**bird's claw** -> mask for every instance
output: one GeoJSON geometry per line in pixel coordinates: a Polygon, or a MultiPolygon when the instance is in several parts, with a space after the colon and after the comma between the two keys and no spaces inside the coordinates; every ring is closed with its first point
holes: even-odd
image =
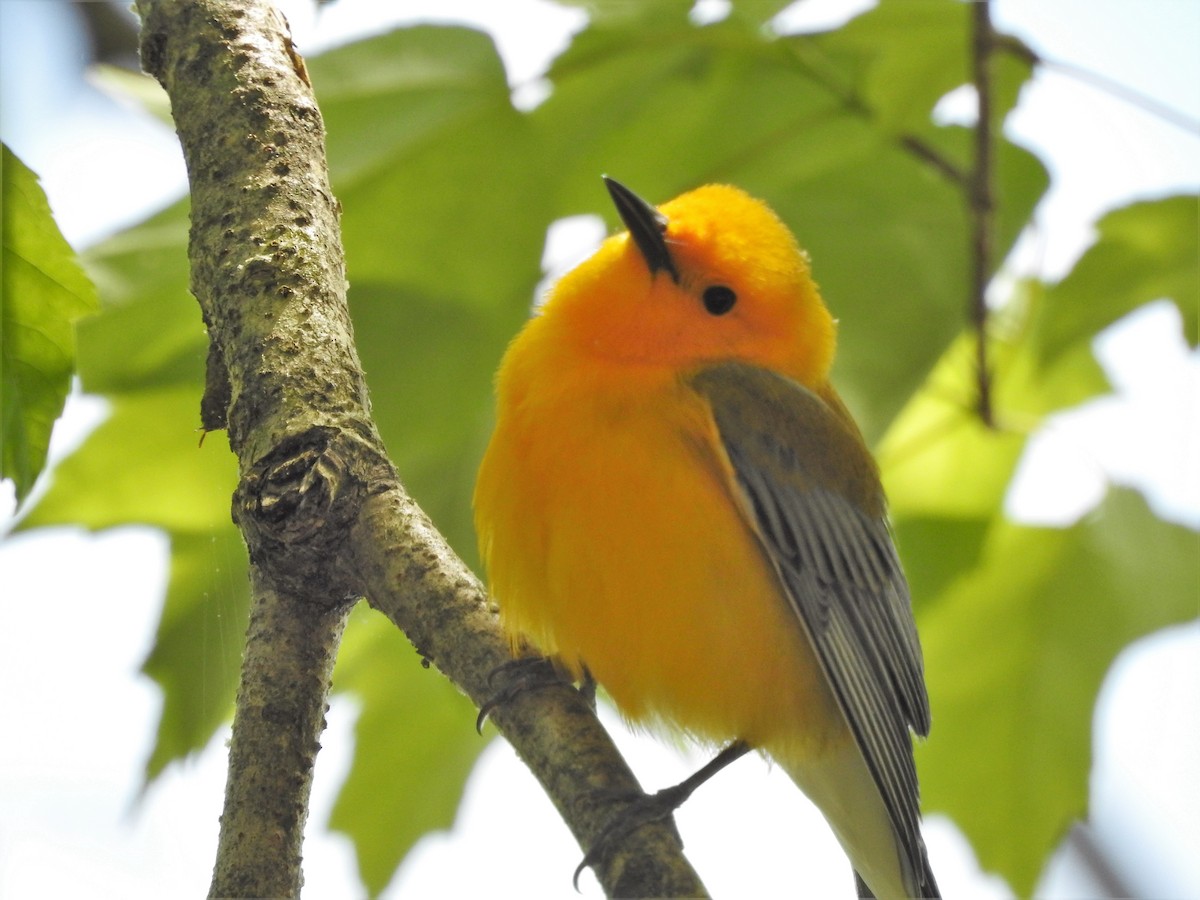
{"type": "Polygon", "coordinates": [[[498,707],[510,701],[524,691],[564,683],[564,679],[551,660],[544,657],[522,657],[517,659],[507,661],[495,667],[487,676],[489,687],[493,686],[501,675],[505,677],[504,683],[481,705],[476,720],[476,731],[482,733],[483,726],[491,712],[498,707]]]}
{"type": "Polygon", "coordinates": [[[615,814],[592,844],[574,872],[573,883],[575,890],[579,890],[578,880],[584,870],[598,863],[623,839],[644,825],[670,818],[674,812],[687,798],[691,791],[683,791],[683,785],[675,785],[652,794],[612,792],[613,799],[625,799],[629,803],[615,814]]]}

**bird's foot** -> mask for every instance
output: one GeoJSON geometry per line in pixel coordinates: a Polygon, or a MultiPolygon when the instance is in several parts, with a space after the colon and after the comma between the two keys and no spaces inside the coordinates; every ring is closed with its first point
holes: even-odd
{"type": "Polygon", "coordinates": [[[593,843],[575,871],[573,882],[578,890],[578,880],[583,870],[599,862],[626,837],[644,825],[668,818],[687,801],[697,788],[730,764],[746,754],[751,748],[740,740],[726,747],[706,765],[680,783],[660,790],[653,794],[643,794],[628,798],[628,805],[618,812],[593,843]]]}

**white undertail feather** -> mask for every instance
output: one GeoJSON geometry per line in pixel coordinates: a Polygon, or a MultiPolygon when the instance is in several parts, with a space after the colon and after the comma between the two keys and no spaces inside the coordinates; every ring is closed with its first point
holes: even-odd
{"type": "Polygon", "coordinates": [[[895,900],[922,895],[919,876],[901,853],[881,796],[859,750],[851,740],[839,748],[818,758],[809,757],[798,763],[775,753],[770,754],[805,794],[823,813],[855,869],[879,900],[895,900]]]}

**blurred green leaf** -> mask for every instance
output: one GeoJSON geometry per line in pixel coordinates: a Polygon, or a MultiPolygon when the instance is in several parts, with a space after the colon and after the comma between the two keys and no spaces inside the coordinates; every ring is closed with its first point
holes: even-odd
{"type": "Polygon", "coordinates": [[[970,80],[969,65],[970,26],[968,5],[924,2],[882,2],[868,13],[857,17],[828,37],[827,42],[853,49],[856,54],[868,61],[857,80],[856,91],[867,107],[878,112],[877,123],[887,131],[925,131],[931,124],[930,111],[942,96],[970,80]]]}
{"type": "Polygon", "coordinates": [[[329,134],[329,157],[334,184],[345,211],[343,233],[351,282],[383,282],[434,297],[438,302],[466,304],[486,316],[506,307],[527,311],[549,213],[538,149],[525,117],[512,107],[502,65],[490,37],[468,29],[421,26],[395,32],[314,58],[310,67],[329,134]]]}
{"type": "Polygon", "coordinates": [[[230,521],[231,494],[236,483],[236,461],[230,452],[224,434],[209,434],[201,447],[197,421],[195,388],[171,386],[136,394],[112,395],[112,414],[88,437],[82,452],[74,453],[55,468],[51,488],[20,526],[25,529],[73,522],[95,530],[133,523],[155,525],[172,534],[213,533],[232,528],[230,521]]]}
{"type": "Polygon", "coordinates": [[[1064,529],[1023,527],[997,516],[989,528],[979,567],[963,575],[925,608],[920,622],[934,722],[929,741],[917,749],[925,811],[947,813],[967,833],[984,869],[1003,873],[1018,896],[1029,896],[1047,856],[1074,820],[1086,816],[1092,714],[1102,679],[1120,649],[1140,636],[1195,616],[1200,587],[1200,534],[1155,518],[1137,494],[1114,490],[1101,508],[1078,525],[1064,529]]]}
{"type": "MultiPolygon", "coordinates": [[[[86,392],[108,395],[132,394],[172,385],[197,391],[202,389],[208,341],[198,305],[189,291],[187,249],[189,221],[187,201],[179,201],[137,226],[120,233],[87,251],[83,261],[105,304],[103,313],[80,324],[79,335],[80,375],[86,392]]],[[[189,401],[192,429],[199,425],[199,392],[189,401]]]]}
{"type": "Polygon", "coordinates": [[[231,493],[236,482],[236,464],[224,434],[209,434],[201,447],[196,414],[197,386],[165,387],[112,396],[112,414],[89,436],[83,448],[56,466],[50,490],[22,522],[21,529],[72,523],[98,530],[135,522],[156,526],[168,532],[171,547],[170,580],[153,648],[142,669],[161,687],[164,701],[154,748],[146,765],[147,780],[155,777],[172,761],[202,748],[231,711],[245,633],[248,592],[244,543],[230,520],[231,493]]]}
{"type": "Polygon", "coordinates": [[[350,294],[360,356],[371,386],[375,420],[407,485],[465,560],[476,558],[469,492],[491,424],[490,383],[500,355],[515,326],[505,317],[482,315],[446,298],[408,292],[389,283],[357,283],[350,294]],[[453,377],[447,377],[447,365],[452,366],[453,377]]]}
{"type": "Polygon", "coordinates": [[[174,129],[174,122],[171,114],[170,101],[165,91],[155,78],[143,72],[103,62],[92,64],[88,73],[94,84],[102,90],[120,100],[126,99],[133,100],[162,123],[174,129]]]}
{"type": "MultiPolygon", "coordinates": [[[[947,349],[922,386],[893,421],[876,452],[895,519],[941,519],[988,521],[1002,507],[1008,488],[1029,436],[1041,427],[1047,415],[1089,400],[1109,389],[1107,381],[1091,353],[1090,341],[1080,341],[1048,368],[1040,365],[1029,341],[1045,307],[1040,284],[1019,283],[1012,303],[996,324],[997,335],[989,342],[990,379],[995,427],[985,426],[978,414],[976,337],[964,331],[947,349]]],[[[967,567],[974,562],[969,555],[945,554],[944,563],[967,567]]]]}
{"type": "Polygon", "coordinates": [[[75,367],[75,320],[97,309],[96,291],[78,264],[75,253],[58,230],[37,177],[4,144],[0,163],[1,177],[3,255],[0,306],[0,478],[12,478],[18,503],[26,497],[45,463],[52,427],[63,408],[75,367]]]}
{"type": "MultiPolygon", "coordinates": [[[[980,420],[974,405],[974,338],[964,334],[951,345],[926,382],[897,417],[876,451],[894,518],[902,520],[909,517],[922,518],[989,519],[1000,506],[1029,433],[1020,429],[989,428],[980,420]]],[[[1001,404],[999,415],[1004,416],[1010,411],[1001,404]]],[[[968,558],[957,562],[969,564],[968,558]]]]}
{"type": "Polygon", "coordinates": [[[1064,279],[1047,290],[1045,314],[1035,338],[1042,359],[1049,362],[1074,342],[1093,339],[1100,331],[1141,305],[1164,297],[1176,303],[1183,317],[1185,336],[1192,346],[1198,345],[1197,325],[1200,314],[1200,268],[1197,264],[1197,236],[1200,232],[1200,195],[1182,195],[1135,203],[1106,214],[1097,224],[1098,238],[1064,279]]]}
{"type": "Polygon", "coordinates": [[[631,20],[643,21],[653,17],[678,19],[686,17],[694,5],[694,0],[644,0],[638,3],[631,3],[626,0],[560,0],[561,5],[581,7],[587,12],[593,21],[620,20],[628,27],[631,20]]]}
{"type": "MultiPolygon", "coordinates": [[[[940,130],[930,113],[943,97],[962,86],[971,86],[972,28],[969,4],[939,2],[935,0],[885,0],[863,15],[858,16],[823,40],[827,47],[845,47],[868,62],[851,85],[842,86],[876,116],[879,125],[888,132],[926,137],[940,130]]],[[[1032,53],[1015,53],[1010,49],[1023,47],[1018,38],[1004,35],[1010,51],[993,55],[990,68],[993,116],[998,124],[1015,105],[1021,88],[1030,77],[1032,53]]]]}
{"type": "Polygon", "coordinates": [[[248,590],[246,586],[246,552],[240,533],[233,529],[215,529],[203,534],[172,531],[170,577],[165,602],[151,653],[143,665],[143,671],[155,680],[165,695],[154,748],[146,764],[146,781],[153,780],[171,763],[205,747],[217,729],[231,716],[248,619],[248,590]]]}
{"type": "Polygon", "coordinates": [[[354,841],[361,875],[370,895],[377,896],[388,884],[401,860],[425,833],[451,827],[468,774],[488,741],[474,730],[474,706],[445,680],[421,668],[414,650],[397,636],[393,624],[361,604],[352,614],[333,678],[338,691],[353,693],[362,708],[355,730],[354,764],[332,812],[329,826],[348,835],[354,841]]]}
{"type": "MultiPolygon", "coordinates": [[[[1028,438],[1050,415],[1107,391],[1107,383],[1090,349],[1095,332],[1084,326],[1062,340],[1053,358],[1039,355],[1046,322],[1060,314],[1055,289],[1028,282],[1018,284],[1011,302],[992,322],[993,397],[998,429],[985,428],[975,411],[975,337],[961,334],[893,423],[878,452],[919,616],[935,729],[919,759],[926,809],[946,811],[967,832],[983,865],[1006,876],[1019,896],[1028,894],[1046,858],[1071,821],[1086,814],[1092,712],[1102,676],[1120,648],[1143,634],[1194,615],[1200,576],[1195,566],[1197,535],[1152,518],[1140,497],[1116,491],[1096,514],[1072,529],[1029,528],[1008,521],[1003,513],[1005,497],[1028,438]],[[980,795],[980,783],[996,788],[980,795]]],[[[1151,267],[1114,283],[1110,304],[1121,309],[1155,272],[1149,261],[1159,255],[1148,248],[1140,264],[1151,267]]]]}
{"type": "Polygon", "coordinates": [[[372,392],[376,422],[408,488],[466,560],[474,560],[474,537],[470,517],[470,494],[474,470],[490,427],[490,379],[506,344],[531,308],[546,227],[551,220],[547,168],[526,117],[512,107],[504,71],[490,37],[465,28],[416,27],[336,50],[312,61],[310,68],[327,126],[333,186],[344,208],[343,231],[357,344],[372,392]]]}

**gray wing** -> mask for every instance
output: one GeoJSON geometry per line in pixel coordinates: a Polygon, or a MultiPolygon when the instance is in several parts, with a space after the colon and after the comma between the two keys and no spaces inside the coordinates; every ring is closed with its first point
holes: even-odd
{"type": "Polygon", "coordinates": [[[781,580],[787,596],[814,649],[879,790],[923,897],[938,895],[919,831],[919,796],[910,729],[923,737],[931,728],[919,641],[912,616],[909,592],[887,523],[883,494],[875,464],[850,419],[798,383],[763,369],[736,362],[706,368],[690,378],[693,388],[709,401],[722,444],[732,465],[743,508],[781,580]]]}

